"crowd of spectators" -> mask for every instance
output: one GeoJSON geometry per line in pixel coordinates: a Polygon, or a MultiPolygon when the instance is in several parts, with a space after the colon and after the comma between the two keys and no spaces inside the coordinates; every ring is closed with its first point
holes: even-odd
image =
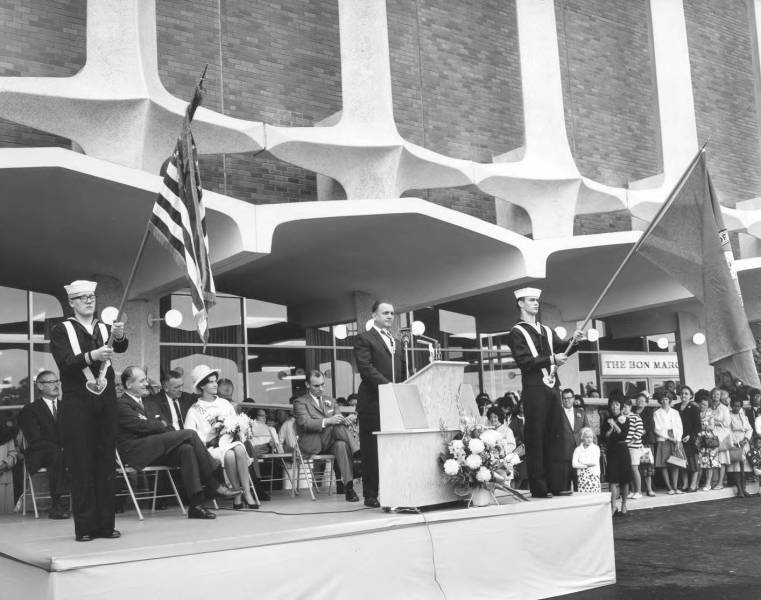
{"type": "MultiPolygon", "coordinates": [[[[587,406],[583,397],[573,393],[572,406],[592,416],[575,436],[574,447],[566,451],[574,472],[573,488],[578,493],[599,491],[602,483],[610,490],[614,515],[627,515],[630,502],[658,493],[674,495],[702,492],[732,486],[739,497],[748,496],[748,484],[761,475],[761,390],[740,388],[731,392],[718,388],[693,391],[689,386],[674,384],[659,389],[651,396],[646,390],[625,396],[621,390],[608,391],[607,404],[601,405],[599,400],[587,406]]],[[[209,450],[220,454],[216,461],[227,471],[227,481],[239,482],[245,471],[236,461],[251,457],[251,478],[257,483],[262,476],[256,457],[269,452],[292,452],[297,442],[297,423],[291,405],[302,392],[294,395],[289,406],[280,408],[258,407],[252,398],[237,398],[232,380],[221,378],[217,383],[217,397],[230,405],[236,413],[250,415],[254,436],[226,463],[219,446],[209,450]]],[[[18,504],[21,487],[21,468],[25,451],[31,456],[30,440],[38,445],[40,434],[29,405],[18,420],[6,413],[0,425],[0,512],[11,512],[18,504]],[[26,439],[19,434],[25,426],[26,439]]],[[[477,404],[488,425],[500,432],[517,454],[524,457],[524,413],[520,393],[509,392],[494,400],[484,393],[477,395],[477,404]]],[[[173,394],[183,406],[175,417],[175,427],[196,429],[203,438],[213,437],[204,419],[198,417],[199,409],[214,406],[214,396],[199,388],[191,395],[181,390],[183,374],[181,370],[165,374],[161,382],[149,380],[152,395],[173,394]]],[[[54,479],[55,496],[50,518],[68,518],[69,513],[60,501],[62,482],[54,479]]],[[[55,394],[55,374],[46,370],[37,387],[41,397],[55,394]]],[[[525,461],[515,467],[513,483],[516,488],[525,490],[527,481],[525,461]]],[[[337,407],[350,410],[356,406],[357,395],[336,398],[337,407]]],[[[356,419],[348,418],[345,426],[358,439],[356,419]]],[[[44,466],[36,455],[34,460],[26,459],[34,472],[44,466]]],[[[260,499],[269,499],[268,492],[257,484],[260,499]]],[[[587,399],[600,397],[596,390],[587,390],[587,399]]],[[[48,468],[49,476],[55,477],[61,469],[48,468]]],[[[237,498],[251,506],[252,497],[237,498]]],[[[124,395],[124,389],[116,389],[119,396],[124,395]]]]}

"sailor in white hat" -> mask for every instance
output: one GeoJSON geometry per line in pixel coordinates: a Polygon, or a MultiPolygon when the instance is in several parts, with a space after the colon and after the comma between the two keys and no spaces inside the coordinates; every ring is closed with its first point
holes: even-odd
{"type": "Polygon", "coordinates": [[[123,323],[117,322],[110,327],[96,318],[96,281],[76,280],[65,287],[74,315],[55,326],[51,332],[51,350],[60,373],[62,395],[58,416],[63,447],[68,457],[71,477],[71,499],[77,541],[89,541],[95,538],[116,538],[121,535],[114,528],[115,519],[114,482],[114,453],[117,425],[117,415],[113,368],[109,365],[105,372],[105,387],[98,385],[102,365],[107,364],[114,352],[123,353],[128,346],[123,323]],[[113,332],[113,348],[106,343],[113,332]],[[102,390],[99,394],[93,393],[90,389],[102,390]]]}
{"type": "MultiPolygon", "coordinates": [[[[553,440],[559,435],[564,424],[560,419],[565,417],[562,411],[556,369],[567,361],[569,354],[576,350],[575,346],[566,354],[567,341],[561,340],[552,329],[538,321],[541,290],[533,287],[525,287],[514,292],[517,305],[520,310],[520,319],[508,334],[508,344],[511,349],[513,357],[522,373],[522,400],[524,405],[526,460],[530,490],[533,497],[552,497],[552,492],[563,494],[570,493],[570,458],[553,456],[553,440]]],[[[572,337],[575,343],[583,338],[583,331],[577,330],[572,337]]]]}

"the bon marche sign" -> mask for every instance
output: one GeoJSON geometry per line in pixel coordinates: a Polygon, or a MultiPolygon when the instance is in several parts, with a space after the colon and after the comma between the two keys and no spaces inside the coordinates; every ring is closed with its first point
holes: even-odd
{"type": "Polygon", "coordinates": [[[601,353],[601,376],[679,376],[678,358],[676,353],[601,353]]]}

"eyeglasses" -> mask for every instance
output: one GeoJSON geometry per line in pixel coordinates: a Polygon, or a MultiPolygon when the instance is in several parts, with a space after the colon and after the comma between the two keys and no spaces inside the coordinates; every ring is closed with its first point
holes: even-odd
{"type": "Polygon", "coordinates": [[[60,383],[60,379],[55,379],[57,380],[52,380],[38,381],[37,383],[44,385],[47,384],[56,384],[60,383]]]}
{"type": "Polygon", "coordinates": [[[71,300],[81,300],[86,303],[93,302],[96,300],[96,296],[93,294],[90,294],[86,295],[82,295],[71,298],[71,300]]]}

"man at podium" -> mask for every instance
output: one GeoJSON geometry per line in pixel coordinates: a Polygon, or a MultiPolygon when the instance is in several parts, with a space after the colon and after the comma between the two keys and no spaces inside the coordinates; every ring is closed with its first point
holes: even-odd
{"type": "Polygon", "coordinates": [[[400,341],[394,338],[390,330],[395,318],[394,306],[389,301],[375,301],[372,307],[373,326],[367,331],[359,334],[354,341],[354,356],[361,379],[358,395],[357,411],[359,422],[364,504],[369,507],[379,507],[378,494],[378,460],[377,439],[372,432],[380,430],[380,420],[378,386],[382,384],[403,382],[406,370],[404,353],[400,341]]]}
{"type": "MultiPolygon", "coordinates": [[[[556,375],[557,368],[565,363],[569,355],[577,349],[574,345],[566,354],[567,343],[560,339],[551,328],[538,321],[540,289],[527,287],[515,291],[517,305],[520,310],[520,319],[509,332],[507,340],[513,356],[522,374],[522,398],[525,416],[524,437],[529,486],[532,497],[552,497],[549,481],[551,466],[549,447],[554,437],[552,427],[562,418],[559,388],[560,383],[556,375]]],[[[583,338],[583,332],[577,330],[573,337],[575,342],[583,338]]]]}

